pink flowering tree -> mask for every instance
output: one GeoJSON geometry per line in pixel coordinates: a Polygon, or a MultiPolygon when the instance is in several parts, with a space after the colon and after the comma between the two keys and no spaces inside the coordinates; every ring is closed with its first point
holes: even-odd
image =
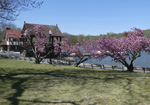
{"type": "Polygon", "coordinates": [[[35,62],[36,64],[40,64],[40,63],[49,53],[47,55],[43,56],[40,54],[45,53],[46,41],[46,40],[48,37],[49,36],[45,34],[43,30],[41,25],[35,25],[33,29],[29,30],[26,30],[24,34],[24,37],[26,37],[29,43],[30,47],[32,50],[34,54],[35,62]],[[36,35],[34,37],[30,35],[32,34],[36,35]]]}
{"type": "Polygon", "coordinates": [[[73,44],[73,42],[72,41],[68,39],[64,39],[64,41],[60,42],[60,43],[56,40],[54,44],[55,48],[54,50],[55,54],[57,54],[62,51],[67,53],[67,54],[71,56],[77,57],[80,59],[73,65],[77,67],[78,65],[90,59],[91,59],[91,58],[90,54],[86,53],[84,50],[84,48],[82,44],[76,43],[78,44],[73,44]]]}
{"type": "Polygon", "coordinates": [[[118,38],[104,37],[101,39],[96,41],[96,47],[94,44],[95,50],[90,54],[94,57],[97,58],[101,58],[101,59],[106,57],[109,56],[112,58],[113,58],[114,61],[122,63],[123,65],[127,67],[127,70],[133,72],[134,66],[133,67],[133,62],[139,57],[141,56],[141,52],[148,52],[149,50],[150,40],[144,36],[142,30],[135,28],[134,27],[133,31],[125,32],[127,33],[127,37],[118,38]]]}

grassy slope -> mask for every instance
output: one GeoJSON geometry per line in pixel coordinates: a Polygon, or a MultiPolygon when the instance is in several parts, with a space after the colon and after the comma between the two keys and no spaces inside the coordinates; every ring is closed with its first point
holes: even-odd
{"type": "Polygon", "coordinates": [[[67,66],[54,65],[42,64],[35,64],[31,62],[25,62],[21,61],[9,60],[0,59],[0,105],[45,105],[94,105],[150,105],[150,74],[138,73],[131,73],[114,71],[86,69],[82,68],[78,68],[67,66]]]}

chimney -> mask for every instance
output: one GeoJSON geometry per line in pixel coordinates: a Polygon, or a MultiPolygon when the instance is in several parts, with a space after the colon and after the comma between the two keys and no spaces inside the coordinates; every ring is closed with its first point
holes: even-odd
{"type": "Polygon", "coordinates": [[[11,28],[9,27],[7,27],[6,30],[11,30],[11,28]]]}
{"type": "Polygon", "coordinates": [[[55,25],[58,27],[58,24],[55,25]]]}

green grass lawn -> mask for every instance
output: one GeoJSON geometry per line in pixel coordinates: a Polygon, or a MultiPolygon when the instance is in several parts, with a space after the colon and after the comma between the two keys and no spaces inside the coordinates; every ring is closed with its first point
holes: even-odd
{"type": "Polygon", "coordinates": [[[132,73],[120,71],[103,70],[97,69],[78,68],[76,67],[58,65],[40,64],[35,64],[30,62],[11,60],[0,59],[0,105],[150,105],[150,73],[132,73]]]}

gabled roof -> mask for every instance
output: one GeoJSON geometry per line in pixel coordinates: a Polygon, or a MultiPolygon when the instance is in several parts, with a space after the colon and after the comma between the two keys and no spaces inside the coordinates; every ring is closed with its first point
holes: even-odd
{"type": "Polygon", "coordinates": [[[63,37],[63,35],[59,29],[57,25],[46,25],[36,24],[24,23],[24,24],[23,28],[22,33],[26,31],[24,30],[28,30],[33,29],[33,27],[37,25],[41,25],[43,30],[44,30],[45,34],[49,35],[49,31],[51,30],[52,31],[52,35],[50,36],[59,36],[63,37]]]}
{"type": "Polygon", "coordinates": [[[8,38],[12,37],[10,38],[20,38],[21,36],[21,31],[17,30],[6,30],[6,35],[8,38]]]}

